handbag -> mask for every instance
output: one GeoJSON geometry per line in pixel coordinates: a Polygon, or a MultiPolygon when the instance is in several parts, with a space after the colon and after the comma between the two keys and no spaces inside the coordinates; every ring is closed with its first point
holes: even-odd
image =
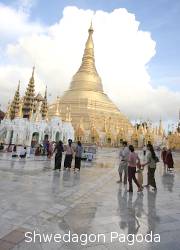
{"type": "Polygon", "coordinates": [[[156,155],[154,161],[155,159],[155,163],[161,162],[160,161],[159,159],[156,155]]]}

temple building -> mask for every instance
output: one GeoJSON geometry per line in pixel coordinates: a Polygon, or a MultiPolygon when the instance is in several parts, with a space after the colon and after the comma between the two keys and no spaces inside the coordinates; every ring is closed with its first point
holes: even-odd
{"type": "Polygon", "coordinates": [[[53,117],[56,112],[57,101],[59,102],[59,113],[63,120],[65,120],[68,112],[70,112],[73,126],[75,130],[75,139],[80,140],[85,143],[96,143],[102,145],[118,145],[122,139],[126,139],[130,140],[130,136],[133,131],[133,126],[125,115],[120,112],[120,111],[104,92],[102,82],[95,65],[94,50],[93,37],[92,39],[93,31],[92,24],[91,24],[87,41],[85,47],[84,54],[82,60],[81,66],[73,77],[69,88],[60,99],[57,100],[49,106],[48,118],[53,117]]]}
{"type": "Polygon", "coordinates": [[[1,122],[0,127],[0,141],[6,144],[7,146],[11,144],[22,145],[26,146],[30,151],[30,147],[34,147],[38,144],[43,144],[44,140],[49,140],[50,142],[62,140],[66,144],[68,139],[74,140],[74,130],[71,122],[70,113],[68,119],[62,121],[59,111],[59,107],[57,103],[56,112],[49,120],[48,117],[47,88],[47,86],[43,97],[39,94],[35,95],[34,72],[34,68],[26,90],[24,97],[20,98],[20,81],[19,83],[13,99],[9,105],[5,117],[1,122]]]}
{"type": "Polygon", "coordinates": [[[159,147],[167,146],[167,139],[165,131],[163,127],[162,121],[160,120],[158,126],[154,126],[154,128],[150,122],[141,122],[135,125],[133,129],[133,132],[131,136],[131,140],[129,142],[136,147],[141,148],[149,142],[151,142],[154,146],[159,147]]]}

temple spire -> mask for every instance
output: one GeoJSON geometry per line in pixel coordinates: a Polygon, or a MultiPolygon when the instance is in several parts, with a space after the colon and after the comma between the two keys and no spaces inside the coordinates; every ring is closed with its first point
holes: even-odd
{"type": "Polygon", "coordinates": [[[41,111],[42,115],[42,119],[45,120],[47,117],[48,108],[47,101],[47,85],[46,88],[44,98],[42,104],[41,111]]]}
{"type": "Polygon", "coordinates": [[[89,35],[85,45],[85,48],[83,56],[81,65],[76,74],[74,75],[72,80],[70,89],[81,90],[89,90],[94,91],[103,92],[103,88],[102,86],[101,79],[98,74],[96,68],[95,64],[94,51],[94,45],[92,35],[94,31],[92,25],[92,21],[91,24],[88,30],[89,35]],[[83,83],[86,81],[88,84],[83,83]]]}
{"type": "Polygon", "coordinates": [[[92,25],[92,21],[91,24],[88,30],[89,36],[88,34],[88,38],[86,42],[84,53],[82,60],[82,63],[79,69],[79,71],[85,71],[89,72],[89,71],[94,73],[97,74],[98,74],[95,66],[94,51],[94,45],[92,35],[94,31],[92,25]]]}
{"type": "Polygon", "coordinates": [[[10,111],[10,119],[14,119],[14,118],[18,117],[20,106],[20,92],[19,94],[20,86],[20,81],[19,81],[17,89],[14,96],[13,100],[11,104],[10,111]]]}
{"type": "Polygon", "coordinates": [[[32,75],[29,81],[29,83],[26,90],[24,98],[23,106],[22,110],[23,114],[23,118],[26,118],[30,119],[30,117],[32,114],[32,112],[34,108],[34,102],[35,92],[34,77],[34,73],[35,67],[33,67],[32,75]]]}
{"type": "Polygon", "coordinates": [[[160,118],[159,125],[158,134],[162,136],[164,131],[163,130],[162,120],[160,118]]]}
{"type": "Polygon", "coordinates": [[[59,100],[60,102],[58,95],[57,97],[56,106],[56,110],[55,115],[56,117],[60,117],[60,105],[59,100]]]}

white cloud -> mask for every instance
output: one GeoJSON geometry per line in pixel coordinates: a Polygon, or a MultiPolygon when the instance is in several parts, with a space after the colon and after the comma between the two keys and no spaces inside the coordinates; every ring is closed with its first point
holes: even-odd
{"type": "MultiPolygon", "coordinates": [[[[3,7],[4,17],[6,12],[11,13],[11,23],[19,23],[19,27],[13,41],[6,43],[5,57],[8,64],[0,66],[0,85],[3,92],[3,97],[2,102],[7,104],[7,86],[11,88],[11,96],[19,78],[23,80],[24,87],[29,79],[32,65],[36,64],[36,71],[38,90],[43,89],[47,83],[49,91],[54,98],[68,88],[72,77],[80,65],[85,43],[88,35],[87,31],[93,15],[95,54],[97,69],[102,79],[105,92],[119,105],[120,109],[132,119],[138,118],[136,117],[158,119],[161,117],[165,119],[176,119],[180,96],[180,92],[174,92],[164,87],[154,89],[150,84],[150,77],[148,73],[148,63],[155,54],[155,42],[153,41],[149,32],[139,30],[139,23],[135,18],[134,14],[128,13],[126,9],[117,9],[110,13],[99,11],[93,14],[93,11],[79,9],[75,7],[66,7],[63,12],[63,17],[55,24],[48,27],[44,27],[38,23],[30,23],[28,14],[16,11],[8,7],[3,7]]],[[[5,40],[11,30],[5,21],[1,22],[1,14],[0,16],[0,33],[5,40]],[[3,34],[1,30],[4,30],[3,34]]],[[[0,5],[0,14],[2,10],[0,5]]]]}

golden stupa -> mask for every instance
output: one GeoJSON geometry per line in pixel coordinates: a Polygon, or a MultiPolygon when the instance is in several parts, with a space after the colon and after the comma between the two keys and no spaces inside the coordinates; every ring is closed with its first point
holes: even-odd
{"type": "MultiPolygon", "coordinates": [[[[120,111],[104,92],[100,76],[99,76],[95,66],[94,50],[94,46],[92,36],[93,32],[92,23],[88,31],[89,35],[86,43],[81,65],[79,69],[72,79],[69,90],[65,91],[64,95],[59,99],[59,111],[61,116],[63,120],[66,120],[67,112],[69,112],[71,117],[72,123],[75,130],[75,135],[76,139],[80,139],[86,142],[99,142],[104,144],[107,140],[110,143],[115,143],[115,140],[120,139],[127,139],[125,138],[119,138],[120,131],[126,131],[123,136],[128,135],[128,132],[132,132],[132,126],[127,117],[120,112],[120,111]]],[[[50,105],[48,111],[48,116],[51,117],[57,112],[56,110],[57,104],[56,102],[50,105]]]]}

